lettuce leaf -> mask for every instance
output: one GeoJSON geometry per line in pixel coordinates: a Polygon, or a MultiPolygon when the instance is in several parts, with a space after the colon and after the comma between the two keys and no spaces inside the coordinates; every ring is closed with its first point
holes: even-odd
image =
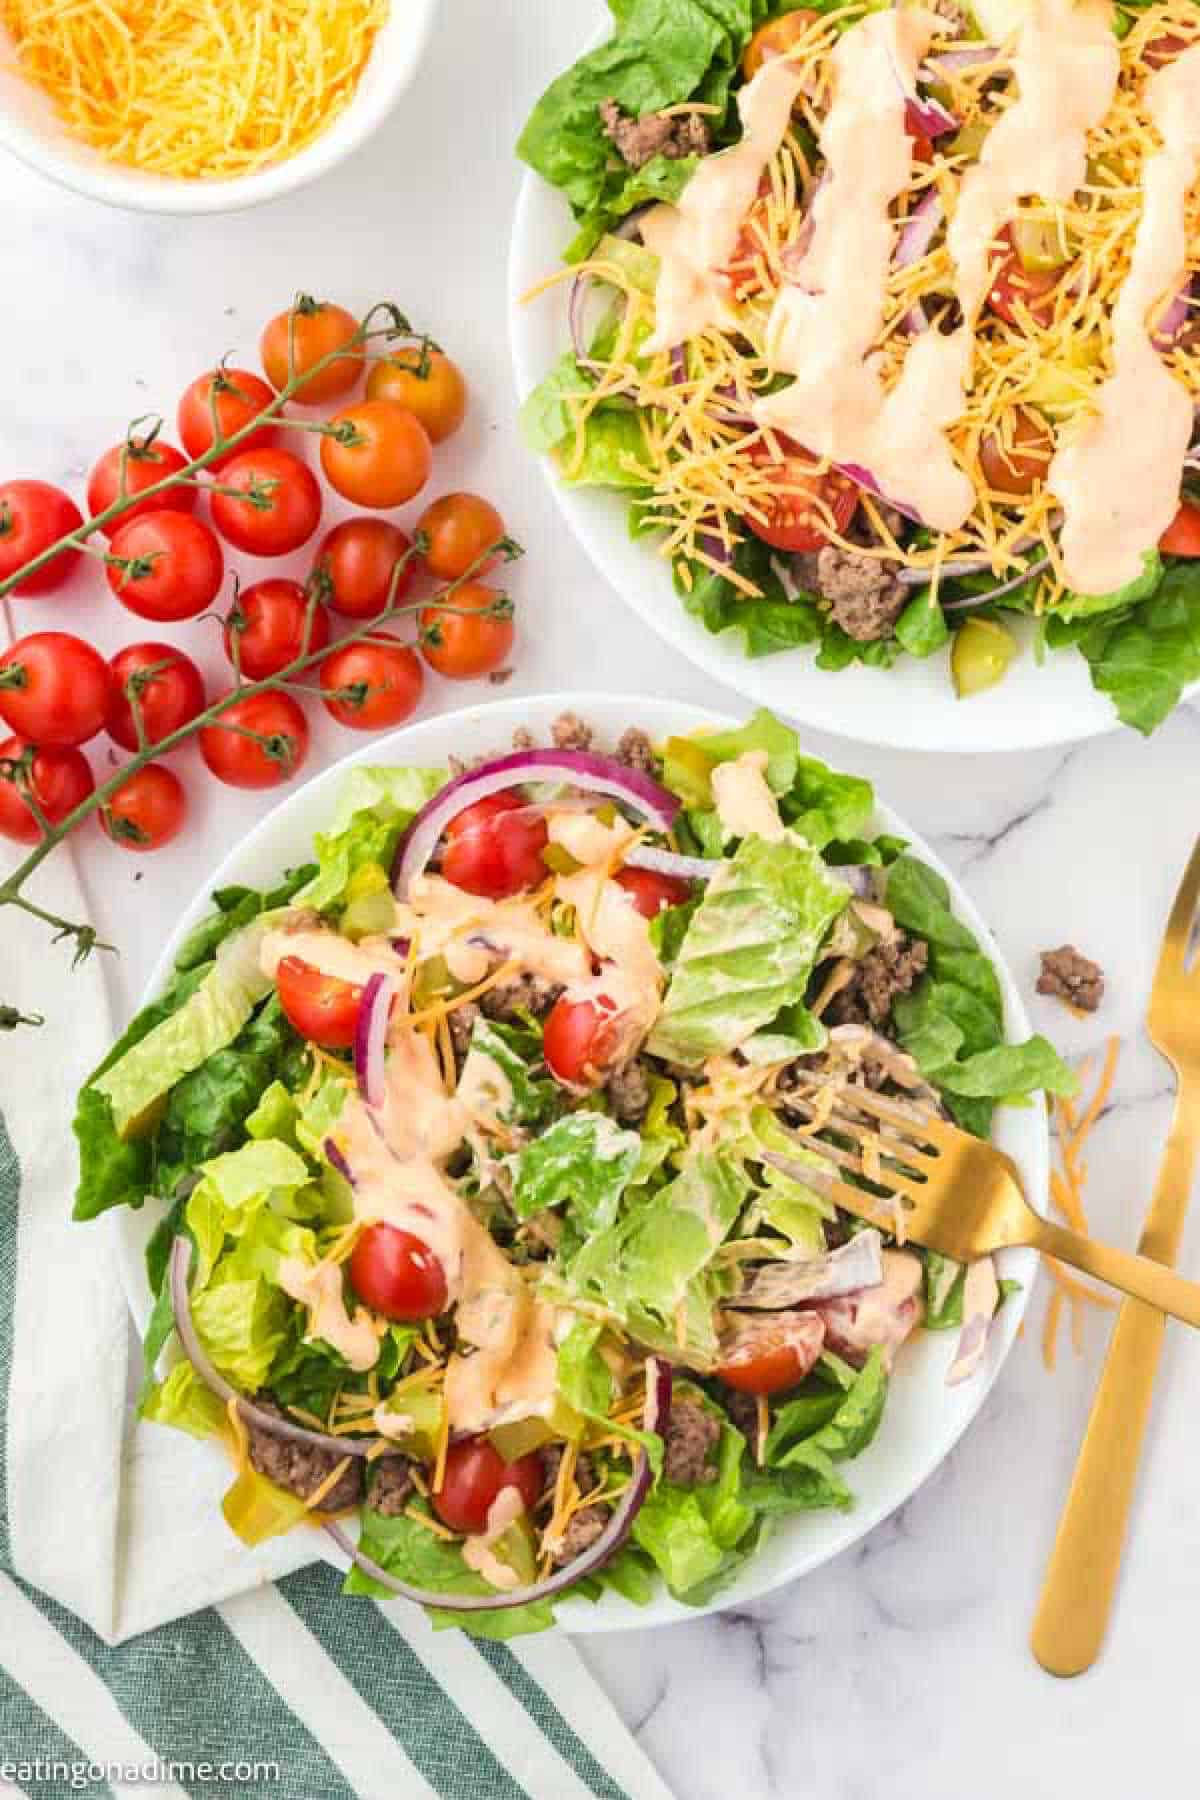
{"type": "Polygon", "coordinates": [[[218,1436],[228,1423],[224,1405],[197,1374],[189,1362],[183,1361],[176,1365],[162,1382],[153,1384],[143,1395],[139,1405],[139,1416],[152,1422],[176,1427],[198,1437],[218,1436]]]}
{"type": "Polygon", "coordinates": [[[480,1079],[479,1064],[481,1060],[494,1067],[496,1091],[506,1097],[501,1115],[506,1123],[527,1127],[546,1125],[562,1108],[562,1091],[553,1080],[535,1075],[532,1068],[541,1062],[541,1042],[537,1034],[509,1024],[489,1020],[481,1014],[474,1023],[468,1053],[460,1079],[460,1088],[470,1087],[480,1079]]]}
{"type": "MultiPolygon", "coordinates": [[[[391,1518],[365,1506],[362,1515],[361,1550],[398,1579],[427,1590],[452,1594],[487,1594],[493,1590],[463,1562],[460,1545],[442,1539],[406,1513],[391,1518]]],[[[429,1609],[435,1629],[459,1628],[476,1637],[503,1640],[546,1629],[554,1623],[553,1609],[548,1600],[506,1609],[473,1613],[454,1613],[429,1609]]],[[[345,1593],[390,1598],[389,1591],[355,1566],[347,1575],[344,1587],[345,1593]]],[[[424,1502],[416,1501],[413,1509],[427,1512],[424,1502]]]]}
{"type": "Polygon", "coordinates": [[[623,1192],[637,1170],[641,1157],[640,1133],[621,1129],[612,1119],[596,1112],[578,1111],[557,1120],[507,1162],[513,1176],[512,1208],[522,1220],[543,1209],[563,1207],[577,1242],[610,1227],[615,1221],[623,1192]]]}
{"type": "Polygon", "coordinates": [[[847,903],[847,888],[830,876],[816,851],[796,842],[769,843],[754,837],[746,839],[707,888],[681,946],[660,1014],[647,1043],[651,1053],[691,1068],[700,1065],[708,1055],[732,1052],[786,1007],[801,1004],[819,949],[831,924],[847,903]]]}
{"type": "Polygon", "coordinates": [[[600,200],[583,214],[576,234],[564,254],[564,260],[569,263],[578,262],[592,255],[604,234],[634,209],[651,202],[677,203],[700,160],[696,155],[674,159],[657,154],[638,169],[629,169],[621,180],[614,180],[610,171],[600,200]]]}
{"type": "Polygon", "coordinates": [[[213,960],[220,944],[235,931],[250,923],[262,913],[286,907],[296,894],[316,873],[316,865],[309,864],[286,872],[283,882],[273,890],[262,892],[243,886],[236,886],[214,891],[212,897],[216,911],[189,934],[175,959],[176,970],[192,969],[213,960]]]}
{"type": "Polygon", "coordinates": [[[839,1396],[836,1409],[819,1424],[811,1396],[802,1396],[780,1406],[767,1440],[765,1460],[769,1468],[809,1468],[826,1475],[826,1461],[835,1463],[857,1457],[871,1443],[878,1429],[886,1403],[888,1378],[879,1347],[873,1348],[849,1390],[839,1396]]]}
{"type": "Polygon", "coordinates": [[[347,775],[327,830],[315,836],[319,870],[312,880],[296,894],[296,902],[324,911],[344,904],[350,879],[368,864],[388,870],[401,832],[426,802],[446,783],[447,770],[368,766],[356,768],[347,775]]]}
{"type": "MultiPolygon", "coordinates": [[[[635,1518],[633,1541],[650,1556],[674,1596],[692,1604],[704,1604],[716,1589],[729,1579],[755,1543],[756,1509],[743,1498],[743,1469],[746,1453],[745,1441],[740,1432],[724,1421],[717,1451],[718,1480],[687,1489],[660,1478],[635,1518]]],[[[680,1396],[704,1404],[711,1413],[718,1410],[689,1387],[680,1396]]]]}
{"type": "Polygon", "coordinates": [[[1110,697],[1122,722],[1148,736],[1178,704],[1185,686],[1200,678],[1200,562],[1170,562],[1155,593],[1116,623],[1103,618],[1075,640],[1090,669],[1093,686],[1110,697]]]}

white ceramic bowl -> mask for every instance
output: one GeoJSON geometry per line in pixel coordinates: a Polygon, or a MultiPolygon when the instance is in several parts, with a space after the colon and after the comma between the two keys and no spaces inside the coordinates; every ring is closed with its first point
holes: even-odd
{"type": "Polygon", "coordinates": [[[12,68],[11,44],[0,28],[0,144],[34,168],[70,189],[118,207],[155,213],[185,214],[222,213],[251,207],[306,186],[347,157],[375,131],[414,76],[428,37],[438,0],[394,0],[387,21],[378,33],[353,98],[328,129],[296,155],[253,174],[219,182],[159,176],[109,161],[69,135],[45,95],[12,68]]]}
{"type": "MultiPolygon", "coordinates": [[[[558,1612],[565,1629],[585,1633],[671,1623],[745,1602],[819,1566],[850,1545],[905,1501],[942,1461],[976,1414],[1014,1342],[1037,1272],[1037,1253],[1018,1249],[999,1257],[1001,1273],[1020,1282],[1022,1290],[1006,1302],[990,1334],[984,1364],[973,1380],[949,1389],[944,1381],[955,1347],[956,1333],[919,1333],[901,1352],[880,1432],[871,1448],[846,1468],[857,1503],[849,1513],[817,1512],[790,1517],[715,1601],[700,1609],[684,1606],[661,1590],[646,1608],[637,1607],[610,1591],[595,1605],[583,1599],[563,1601],[558,1612]]],[[[610,747],[629,723],[640,723],[657,736],[737,723],[677,702],[627,695],[561,694],[505,700],[455,715],[438,716],[369,744],[289,795],[232,851],[180,917],[146,989],[145,1003],[164,987],[181,940],[210,909],[209,888],[242,883],[260,888],[311,854],[312,836],[329,815],[346,769],[363,762],[433,764],[507,749],[517,724],[544,738],[556,714],[570,707],[594,725],[600,747],[610,747]]],[[[983,919],[930,847],[885,805],[878,806],[873,829],[899,834],[950,883],[955,911],[975,932],[998,969],[1009,1036],[1023,1039],[1031,1030],[1018,990],[983,919]]],[[[1048,1181],[1048,1134],[1044,1104],[998,1111],[995,1141],[1016,1160],[1032,1205],[1044,1210],[1048,1181]]],[[[143,1265],[144,1246],[165,1208],[151,1200],[140,1211],[112,1214],[122,1278],[136,1325],[143,1332],[151,1309],[143,1265]]],[[[302,1543],[282,1540],[264,1557],[247,1551],[248,1566],[274,1576],[322,1554],[325,1541],[306,1533],[302,1543]]],[[[213,1449],[213,1507],[228,1475],[225,1458],[213,1449]]]]}

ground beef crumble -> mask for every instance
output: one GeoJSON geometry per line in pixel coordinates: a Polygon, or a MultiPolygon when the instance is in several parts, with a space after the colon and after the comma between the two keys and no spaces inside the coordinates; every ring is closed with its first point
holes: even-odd
{"type": "Polygon", "coordinates": [[[720,1395],[724,1409],[733,1424],[742,1434],[751,1446],[755,1444],[758,1434],[758,1407],[756,1398],[751,1394],[733,1389],[727,1389],[720,1395]]]}
{"type": "Polygon", "coordinates": [[[1070,944],[1057,949],[1040,952],[1041,970],[1036,986],[1037,992],[1060,998],[1070,1005],[1086,1012],[1094,1012],[1099,1008],[1105,991],[1105,976],[1100,966],[1083,955],[1070,944]]]}
{"type": "MultiPolygon", "coordinates": [[[[246,1419],[249,1461],[254,1469],[285,1490],[306,1499],[319,1488],[342,1459],[336,1453],[294,1441],[246,1419]]],[[[353,1457],[346,1470],[321,1501],[322,1512],[339,1511],[359,1503],[363,1493],[363,1468],[361,1458],[353,1457]]],[[[260,1410],[280,1419],[288,1416],[270,1394],[257,1394],[253,1402],[260,1410]]]]}
{"type": "Polygon", "coordinates": [[[487,1018],[500,1022],[519,1021],[522,1015],[528,1014],[539,1019],[547,1014],[563,991],[562,986],[536,974],[525,972],[488,990],[479,998],[479,1008],[487,1018]]]}
{"type": "Polygon", "coordinates": [[[368,1490],[368,1505],[378,1513],[391,1518],[403,1512],[413,1492],[413,1485],[408,1459],[400,1454],[383,1456],[371,1465],[371,1477],[368,1490]]]}
{"type": "Polygon", "coordinates": [[[852,638],[862,643],[891,637],[893,627],[908,600],[907,589],[888,565],[875,557],[829,544],[816,554],[815,585],[817,593],[828,602],[832,619],[852,638]]]}
{"type": "Polygon", "coordinates": [[[667,1480],[679,1486],[690,1487],[709,1484],[717,1479],[718,1471],[713,1457],[721,1432],[721,1422],[698,1403],[685,1400],[672,1404],[668,1422],[665,1443],[664,1472],[667,1480]]]}
{"type": "Polygon", "coordinates": [[[909,992],[928,966],[928,947],[925,941],[899,933],[895,940],[878,944],[856,963],[850,982],[830,1002],[826,1016],[830,1024],[869,1024],[878,1029],[888,1022],[896,996],[909,992]]]}
{"type": "Polygon", "coordinates": [[[664,114],[652,112],[637,118],[626,116],[615,99],[610,98],[600,102],[599,111],[604,133],[616,147],[623,160],[632,168],[638,169],[658,155],[673,159],[706,154],[710,146],[710,134],[703,116],[697,113],[664,114]]]}
{"type": "Polygon", "coordinates": [[[616,1118],[622,1125],[639,1125],[644,1118],[651,1102],[651,1091],[646,1068],[638,1058],[633,1058],[615,1070],[609,1078],[605,1090],[616,1118]]]}

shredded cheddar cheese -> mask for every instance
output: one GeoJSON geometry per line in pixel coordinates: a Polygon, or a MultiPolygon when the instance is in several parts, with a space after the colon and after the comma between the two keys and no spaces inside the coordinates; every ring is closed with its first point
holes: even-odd
{"type": "Polygon", "coordinates": [[[349,1455],[334,1465],[328,1474],[305,1500],[306,1508],[311,1511],[318,1510],[321,1502],[335,1487],[349,1468],[353,1459],[349,1455]]]}
{"type": "MultiPolygon", "coordinates": [[[[1070,1227],[1085,1236],[1089,1230],[1083,1197],[1088,1172],[1086,1163],[1080,1160],[1089,1135],[1113,1086],[1120,1052],[1120,1041],[1115,1035],[1109,1039],[1101,1075],[1081,1118],[1077,1118],[1074,1103],[1069,1099],[1057,1099],[1054,1109],[1056,1134],[1061,1171],[1053,1171],[1050,1180],[1052,1201],[1070,1227]]],[[[1064,1308],[1068,1306],[1073,1347],[1078,1354],[1082,1346],[1084,1307],[1091,1305],[1110,1310],[1118,1304],[1111,1296],[1097,1291],[1071,1273],[1054,1258],[1047,1256],[1044,1261],[1055,1285],[1048,1304],[1042,1339],[1043,1360],[1050,1371],[1056,1366],[1058,1336],[1064,1308]]],[[[1086,1081],[1091,1064],[1086,1060],[1079,1074],[1086,1081]]]]}
{"type": "Polygon", "coordinates": [[[228,180],[294,155],[322,133],[351,100],[390,0],[67,0],[0,0],[0,24],[7,28],[20,72],[47,95],[68,131],[109,160],[167,177],[228,180]]]}

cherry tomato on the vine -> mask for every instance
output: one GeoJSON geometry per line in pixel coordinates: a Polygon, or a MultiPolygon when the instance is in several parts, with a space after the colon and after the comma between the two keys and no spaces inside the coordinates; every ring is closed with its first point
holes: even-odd
{"type": "Polygon", "coordinates": [[[148,641],[127,646],[113,656],[109,665],[113,675],[113,687],[105,727],[110,737],[130,753],[138,749],[138,737],[127,686],[132,681],[136,687],[147,744],[155,745],[197,716],[205,706],[204,680],[196,664],[179,649],[161,642],[148,641]]]}
{"type": "Polygon", "coordinates": [[[432,469],[432,448],[426,429],[410,411],[388,400],[366,400],[337,414],[329,423],[338,434],[321,437],[321,465],[327,480],[341,496],[355,505],[384,510],[407,502],[423,488],[432,469]]]}
{"type": "Polygon", "coordinates": [[[292,1025],[304,1038],[330,1049],[349,1049],[354,1042],[363,989],[358,985],[326,973],[299,957],[290,955],[281,959],[276,971],[276,982],[281,1007],[292,1025]]]}
{"type": "Polygon", "coordinates": [[[95,785],[90,765],[80,750],[72,747],[35,747],[16,735],[0,741],[0,835],[25,843],[36,843],[42,836],[41,826],[16,780],[9,779],[5,769],[23,765],[34,802],[51,826],[59,824],[89,796],[95,785]]]}
{"type": "MultiPolygon", "coordinates": [[[[228,437],[253,421],[277,399],[273,389],[257,375],[245,369],[223,367],[198,376],[185,391],[179,403],[177,422],[179,434],[189,458],[196,459],[210,450],[213,444],[213,409],[222,437],[228,437]]],[[[221,470],[231,457],[246,451],[263,449],[275,442],[278,434],[272,422],[260,427],[207,466],[210,470],[221,470]]]]}
{"type": "Polygon", "coordinates": [[[593,999],[572,1001],[563,996],[557,1000],[546,1019],[543,1030],[543,1053],[551,1072],[565,1085],[576,1088],[597,1087],[611,1066],[619,1044],[619,1007],[609,995],[599,994],[593,999]]]}
{"type": "Polygon", "coordinates": [[[26,635],[0,656],[0,715],[11,730],[42,745],[75,746],[88,742],[103,726],[112,701],[113,678],[108,663],[88,643],[70,634],[49,631],[26,635]]]}
{"type": "Polygon", "coordinates": [[[650,870],[634,867],[625,867],[615,875],[616,883],[629,894],[635,909],[648,919],[652,919],[665,908],[685,903],[691,896],[691,883],[650,870]]]}
{"type": "Polygon", "coordinates": [[[448,1290],[442,1263],[426,1243],[416,1235],[385,1222],[369,1224],[358,1239],[350,1259],[349,1271],[351,1286],[373,1311],[397,1322],[411,1322],[438,1316],[447,1306],[448,1290]]]}
{"type": "Polygon", "coordinates": [[[119,601],[138,616],[156,621],[175,621],[195,617],[213,603],[224,577],[224,558],[217,536],[205,522],[183,512],[152,513],[121,526],[111,540],[106,573],[109,585],[119,601]]]}
{"type": "Polygon", "coordinates": [[[403,597],[411,586],[415,575],[415,559],[403,562],[412,548],[412,540],[394,524],[378,518],[356,517],[338,524],[323,538],[316,555],[313,572],[321,599],[335,612],[353,618],[370,618],[385,610],[390,594],[395,601],[403,597]],[[393,590],[393,576],[399,563],[405,563],[395,578],[393,590]]]}
{"type": "MultiPolygon", "coordinates": [[[[35,480],[15,480],[0,484],[0,581],[5,581],[62,537],[76,530],[84,523],[79,509],[69,495],[47,483],[35,480]]],[[[81,552],[69,548],[59,553],[41,568],[16,585],[15,592],[24,595],[41,595],[54,591],[67,580],[78,563],[81,552]]]]}
{"type": "MultiPolygon", "coordinates": [[[[147,440],[132,437],[106,451],[93,468],[89,477],[87,495],[89,514],[94,517],[106,511],[123,496],[136,496],[187,466],[187,460],[177,448],[156,438],[147,440]]],[[[176,484],[162,493],[137,501],[108,526],[99,528],[107,537],[132,519],[163,511],[191,512],[195,506],[198,491],[193,485],[176,484]]]]}
{"type": "Polygon", "coordinates": [[[446,880],[468,892],[498,900],[541,884],[547,873],[542,854],[549,840],[544,818],[515,791],[504,791],[481,799],[458,814],[446,828],[447,842],[441,858],[441,872],[446,880]]]}
{"type": "Polygon", "coordinates": [[[1187,501],[1181,501],[1177,514],[1160,541],[1159,548],[1165,553],[1176,556],[1190,558],[1200,557],[1200,506],[1187,501]]]}
{"type": "Polygon", "coordinates": [[[311,537],[320,522],[322,503],[319,485],[312,471],[290,451],[271,448],[239,454],[225,464],[210,502],[213,521],[219,532],[231,543],[250,554],[266,557],[285,555],[297,549],[311,537]]]}
{"type": "Polygon", "coordinates": [[[432,1492],[433,1507],[443,1522],[453,1530],[465,1533],[480,1533],[486,1529],[491,1506],[504,1488],[513,1487],[518,1491],[527,1510],[536,1504],[543,1486],[544,1472],[540,1456],[534,1451],[512,1463],[506,1463],[486,1437],[477,1437],[450,1446],[446,1456],[441,1486],[432,1492]]]}
{"type": "Polygon", "coordinates": [[[460,580],[470,569],[477,578],[494,568],[499,559],[498,553],[482,560],[485,552],[505,537],[505,527],[501,515],[491,503],[477,495],[461,492],[443,496],[426,508],[418,521],[417,530],[429,540],[422,559],[428,572],[437,579],[448,581],[460,580]]]}
{"type": "Polygon", "coordinates": [[[419,345],[395,351],[374,366],[368,378],[367,398],[392,401],[406,408],[420,421],[433,443],[441,442],[459,428],[466,414],[468,394],[465,380],[457,365],[441,351],[431,348],[423,355],[419,345]]]}
{"type": "Polygon", "coordinates": [[[235,702],[213,723],[202,728],[199,735],[201,753],[211,773],[229,785],[263,790],[280,785],[297,773],[306,758],[309,741],[308,725],[302,709],[289,694],[267,691],[235,702]]]}
{"type": "Polygon", "coordinates": [[[187,808],[185,791],[178,777],[166,765],[150,762],[134,772],[101,808],[101,824],[108,836],[121,848],[136,852],[149,852],[160,848],[172,840],[183,826],[187,808]]]}
{"type": "Polygon", "coordinates": [[[441,674],[452,679],[470,679],[499,669],[511,652],[515,635],[510,603],[501,591],[476,582],[468,582],[448,594],[444,604],[425,607],[420,614],[420,642],[426,661],[441,674]]]}
{"type": "Polygon", "coordinates": [[[766,518],[761,520],[748,515],[746,522],[757,537],[779,551],[798,553],[819,551],[829,540],[831,524],[838,533],[845,533],[859,504],[859,489],[848,477],[831,468],[822,471],[818,461],[777,434],[780,447],[788,446],[782,460],[775,459],[765,441],[755,444],[749,452],[751,461],[763,469],[768,478],[770,491],[765,501],[766,518]]]}
{"type": "Polygon", "coordinates": [[[420,700],[423,683],[422,665],[413,648],[386,632],[377,632],[356,642],[336,648],[319,666],[323,703],[334,719],[351,729],[376,730],[397,725],[410,715],[420,700]]]}
{"type": "Polygon", "coordinates": [[[821,1352],[825,1335],[823,1322],[817,1314],[794,1314],[786,1327],[768,1324],[733,1345],[715,1371],[721,1381],[735,1390],[754,1395],[770,1395],[794,1387],[808,1375],[821,1352]]]}
{"type": "Polygon", "coordinates": [[[301,294],[293,307],[270,320],[261,335],[260,353],[264,371],[273,388],[281,391],[295,375],[304,378],[294,397],[305,405],[318,405],[341,397],[351,390],[361,374],[364,359],[361,348],[351,349],[359,329],[359,323],[346,308],[301,294]],[[333,361],[315,373],[310,373],[318,362],[339,352],[333,361]]]}
{"type": "Polygon", "coordinates": [[[229,661],[252,681],[260,681],[280,672],[304,653],[323,650],[330,641],[330,623],[325,607],[310,599],[299,582],[280,578],[269,578],[242,590],[222,632],[229,661]]]}

